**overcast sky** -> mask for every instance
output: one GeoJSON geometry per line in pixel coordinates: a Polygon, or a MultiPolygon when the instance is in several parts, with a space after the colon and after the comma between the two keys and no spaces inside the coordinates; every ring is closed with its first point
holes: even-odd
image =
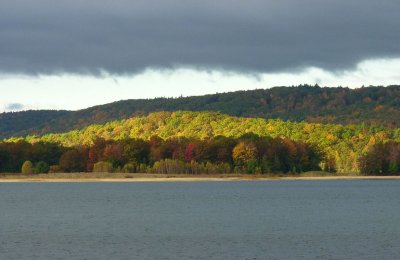
{"type": "Polygon", "coordinates": [[[85,1],[65,0],[0,0],[0,111],[18,110],[31,108],[76,109],[121,99],[166,96],[195,95],[244,89],[265,88],[277,85],[296,85],[304,83],[325,85],[358,87],[372,84],[379,85],[400,84],[400,33],[399,0],[222,0],[204,0],[200,1],[184,0],[89,0],[85,1]]]}

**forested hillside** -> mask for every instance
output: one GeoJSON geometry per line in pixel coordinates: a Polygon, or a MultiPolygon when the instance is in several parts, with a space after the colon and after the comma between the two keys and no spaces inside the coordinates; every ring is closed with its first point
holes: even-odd
{"type": "Polygon", "coordinates": [[[146,115],[151,112],[184,110],[189,111],[214,111],[235,116],[262,118],[276,118],[298,122],[302,121],[320,123],[351,124],[364,123],[368,125],[379,125],[389,127],[400,127],[400,86],[378,87],[367,87],[355,89],[343,88],[323,88],[316,86],[303,85],[296,87],[278,87],[267,89],[234,92],[192,97],[170,98],[160,98],[148,100],[129,100],[121,101],[77,111],[31,111],[0,114],[0,138],[7,138],[13,136],[24,136],[30,134],[39,134],[54,133],[83,128],[92,124],[102,124],[110,121],[125,119],[139,115],[146,115]]]}
{"type": "MultiPolygon", "coordinates": [[[[147,116],[133,118],[125,120],[109,122],[103,125],[92,125],[84,129],[61,134],[49,134],[41,137],[33,136],[27,136],[24,140],[30,143],[44,142],[61,144],[66,147],[92,146],[98,138],[108,140],[121,141],[131,139],[139,139],[147,141],[156,136],[165,140],[179,140],[176,142],[183,142],[180,140],[210,140],[222,136],[237,140],[246,135],[256,135],[262,137],[284,140],[286,139],[311,145],[323,154],[321,161],[321,168],[327,170],[347,173],[360,171],[360,159],[371,151],[375,145],[390,142],[400,142],[400,128],[387,128],[380,126],[368,126],[364,124],[351,125],[327,124],[285,121],[278,119],[243,118],[230,116],[215,112],[200,112],[178,111],[176,112],[162,112],[152,113],[147,116]]],[[[393,157],[395,162],[400,161],[400,152],[396,150],[393,157]]],[[[293,156],[297,158],[295,146],[291,144],[293,156]]],[[[7,142],[17,142],[22,139],[14,138],[7,142]]]]}
{"type": "MultiPolygon", "coordinates": [[[[4,113],[0,114],[0,138],[16,135],[22,136],[30,132],[29,129],[34,129],[44,127],[48,122],[53,121],[58,118],[63,117],[69,116],[71,112],[67,111],[45,110],[28,110],[30,111],[4,113]]],[[[42,132],[46,132],[46,129],[42,129],[42,132]]]]}

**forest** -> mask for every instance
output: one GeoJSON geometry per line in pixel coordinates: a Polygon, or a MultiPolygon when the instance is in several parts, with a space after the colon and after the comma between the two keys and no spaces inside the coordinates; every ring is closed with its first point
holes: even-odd
{"type": "MultiPolygon", "coordinates": [[[[15,142],[0,142],[0,172],[31,174],[67,172],[99,172],[181,174],[227,174],[231,173],[296,175],[303,172],[324,170],[334,172],[335,168],[328,164],[324,163],[326,156],[318,147],[299,141],[294,141],[287,138],[279,138],[262,137],[252,134],[246,134],[238,138],[219,136],[207,140],[180,138],[174,138],[165,140],[157,136],[153,136],[147,141],[140,139],[107,140],[100,138],[96,139],[92,145],[65,147],[59,144],[40,141],[32,144],[22,140],[15,142]]],[[[400,143],[388,142],[373,145],[370,151],[358,159],[361,175],[400,175],[400,143]]]]}
{"type": "Polygon", "coordinates": [[[41,136],[30,135],[23,138],[10,138],[1,143],[0,156],[1,172],[19,172],[24,161],[30,161],[33,167],[42,161],[55,171],[129,171],[155,172],[168,173],[174,171],[185,173],[193,173],[202,170],[206,172],[279,173],[295,173],[313,170],[322,170],[339,174],[374,174],[383,175],[399,173],[400,154],[399,149],[400,129],[363,124],[341,125],[286,121],[279,119],[269,119],[236,117],[214,112],[175,111],[177,112],[158,112],[123,120],[119,120],[103,124],[91,125],[83,129],[57,134],[48,134],[41,136]],[[53,150],[49,155],[39,156],[41,150],[53,150]],[[250,154],[239,160],[240,149],[250,154]],[[127,153],[132,142],[135,148],[133,153],[127,153]],[[66,166],[74,161],[82,163],[73,167],[66,166]],[[65,158],[74,158],[65,164],[65,158]],[[195,165],[197,170],[192,170],[195,165]]]}
{"type": "Polygon", "coordinates": [[[126,100],[93,107],[77,111],[28,111],[4,113],[0,114],[0,139],[30,135],[42,135],[50,133],[59,133],[72,130],[81,129],[94,124],[104,124],[111,121],[127,119],[138,116],[144,116],[153,112],[186,110],[187,111],[213,111],[233,116],[270,119],[281,119],[286,121],[331,124],[361,124],[381,126],[392,128],[400,127],[400,86],[376,87],[365,87],[354,89],[343,87],[332,88],[306,85],[302,85],[295,87],[278,87],[267,89],[250,90],[191,97],[144,99],[140,100],[126,100]]]}
{"type": "Polygon", "coordinates": [[[58,144],[40,141],[32,144],[25,141],[9,142],[0,143],[0,172],[21,172],[25,174],[56,172],[122,172],[127,173],[202,174],[240,173],[259,174],[282,173],[298,174],[305,171],[320,170],[321,154],[316,147],[299,141],[293,141],[289,139],[261,137],[253,134],[247,134],[237,138],[232,138],[220,136],[204,140],[197,139],[175,138],[164,140],[157,136],[153,136],[147,141],[139,139],[105,140],[101,138],[96,139],[91,146],[79,146],[65,147],[58,144]]]}

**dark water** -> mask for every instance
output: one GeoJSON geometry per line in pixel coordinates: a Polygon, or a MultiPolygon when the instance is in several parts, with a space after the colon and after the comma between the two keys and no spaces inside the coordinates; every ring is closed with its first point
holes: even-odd
{"type": "Polygon", "coordinates": [[[276,181],[171,183],[0,183],[0,259],[302,259],[400,259],[400,181],[391,180],[373,181],[276,181]]]}

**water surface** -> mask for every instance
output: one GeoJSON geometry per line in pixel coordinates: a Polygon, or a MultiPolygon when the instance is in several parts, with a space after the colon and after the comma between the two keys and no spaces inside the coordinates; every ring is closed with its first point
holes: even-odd
{"type": "Polygon", "coordinates": [[[250,181],[228,182],[116,183],[0,183],[0,259],[302,259],[400,259],[400,180],[358,180],[346,181],[334,180],[329,181],[250,181]]]}

